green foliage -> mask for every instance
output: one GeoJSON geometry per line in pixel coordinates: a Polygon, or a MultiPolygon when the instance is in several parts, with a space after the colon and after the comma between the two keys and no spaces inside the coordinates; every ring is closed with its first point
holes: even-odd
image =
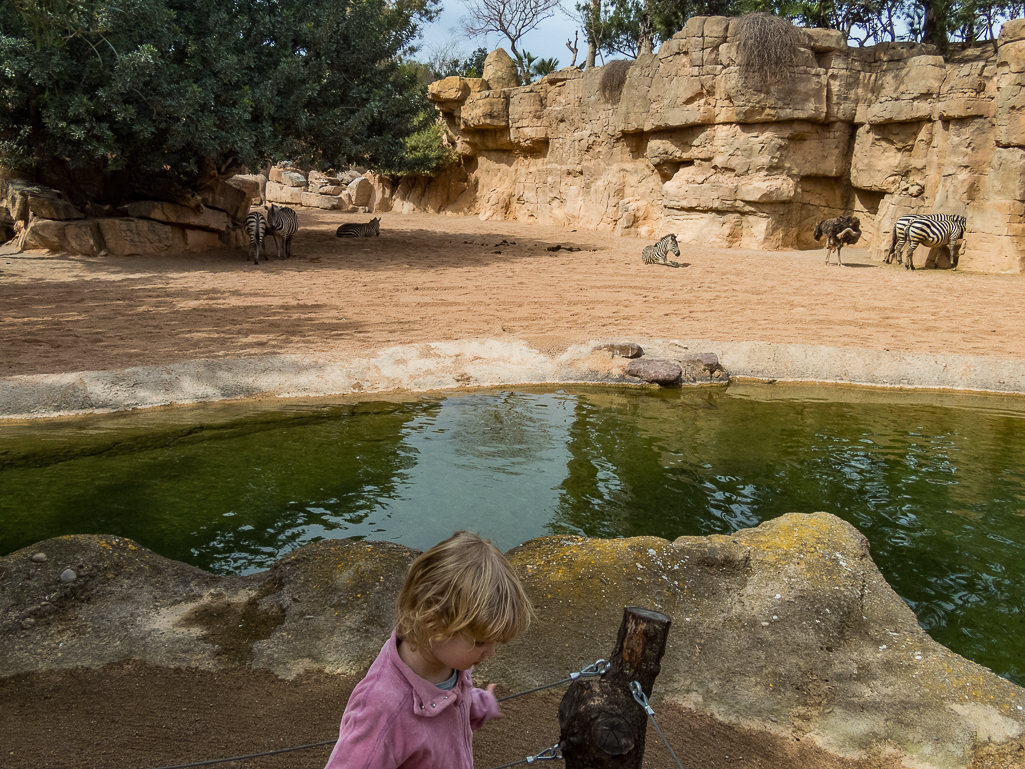
{"type": "Polygon", "coordinates": [[[993,38],[1003,20],[1025,16],[1025,0],[609,0],[596,4],[583,0],[575,5],[586,32],[599,51],[637,57],[643,18],[647,12],[654,33],[655,47],[682,29],[688,19],[695,16],[739,16],[755,12],[768,13],[802,27],[834,29],[841,31],[851,44],[866,44],[903,39],[934,43],[944,51],[948,41],[975,42],[993,38]]]}
{"type": "Polygon", "coordinates": [[[523,85],[529,84],[535,80],[557,70],[559,65],[558,58],[539,59],[528,52],[517,52],[514,58],[519,82],[523,85]]]}
{"type": "Polygon", "coordinates": [[[584,22],[585,31],[596,41],[598,49],[608,53],[625,55],[635,59],[638,54],[641,23],[646,8],[650,16],[656,47],[682,29],[688,19],[694,16],[738,16],[737,0],[658,0],[616,0],[595,6],[588,0],[576,4],[577,11],[584,22]]]}
{"type": "Polygon", "coordinates": [[[6,165],[27,169],[58,165],[71,169],[101,169],[106,177],[163,174],[188,183],[211,168],[259,167],[270,160],[287,158],[315,166],[343,167],[355,163],[371,167],[397,161],[426,101],[415,75],[397,63],[414,42],[420,22],[433,18],[436,0],[249,0],[240,3],[229,0],[8,0],[0,5],[0,152],[6,165]]]}
{"type": "Polygon", "coordinates": [[[436,174],[458,161],[458,155],[446,141],[446,131],[445,126],[433,105],[428,105],[417,117],[414,133],[406,138],[404,150],[401,157],[388,166],[378,169],[383,173],[394,175],[412,174],[429,175],[436,174]]]}
{"type": "Polygon", "coordinates": [[[460,63],[457,74],[463,77],[472,78],[483,78],[484,64],[489,51],[484,47],[479,47],[467,58],[460,63]]]}
{"type": "Polygon", "coordinates": [[[421,65],[430,73],[430,79],[425,82],[429,83],[446,77],[457,76],[471,78],[479,78],[483,76],[484,63],[489,51],[485,48],[481,47],[477,49],[469,56],[463,59],[450,53],[451,48],[446,48],[434,54],[427,63],[421,65]]]}

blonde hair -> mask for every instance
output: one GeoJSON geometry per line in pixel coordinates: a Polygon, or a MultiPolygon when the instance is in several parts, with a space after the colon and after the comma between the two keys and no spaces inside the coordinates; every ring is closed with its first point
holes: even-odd
{"type": "Polygon", "coordinates": [[[481,643],[507,642],[528,627],[532,610],[524,589],[508,561],[492,543],[471,532],[460,531],[419,556],[410,566],[396,603],[395,611],[397,635],[413,649],[465,632],[481,643]]]}

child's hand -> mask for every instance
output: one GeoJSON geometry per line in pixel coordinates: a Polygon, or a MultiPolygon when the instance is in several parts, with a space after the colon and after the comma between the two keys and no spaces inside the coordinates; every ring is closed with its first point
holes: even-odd
{"type": "MultiPolygon", "coordinates": [[[[496,684],[489,684],[486,688],[487,693],[495,697],[496,684]]],[[[499,711],[493,718],[497,720],[503,718],[504,714],[499,711]]]]}

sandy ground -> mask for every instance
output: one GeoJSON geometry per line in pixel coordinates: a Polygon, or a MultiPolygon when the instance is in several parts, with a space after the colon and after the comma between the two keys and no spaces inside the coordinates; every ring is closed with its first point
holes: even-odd
{"type": "MultiPolygon", "coordinates": [[[[169,257],[80,257],[0,250],[0,378],[166,365],[199,359],[241,360],[285,356],[334,361],[371,356],[393,345],[458,340],[520,340],[551,356],[590,340],[629,341],[635,338],[687,338],[826,346],[876,356],[885,351],[1025,362],[1024,278],[931,270],[913,272],[872,262],[864,249],[845,249],[846,267],[824,266],[824,251],[766,252],[684,247],[679,269],[641,265],[640,249],[647,242],[598,232],[460,217],[384,214],[380,238],[341,241],[333,235],[338,223],[367,218],[303,210],[291,260],[251,265],[242,250],[169,257]]],[[[201,672],[161,669],[139,664],[0,679],[0,767],[164,767],[332,739],[352,682],[316,675],[289,683],[254,671],[201,672]]],[[[817,769],[888,767],[891,762],[841,760],[824,755],[797,735],[773,738],[719,725],[685,710],[666,707],[657,718],[684,766],[817,769]]],[[[505,719],[477,733],[477,766],[484,769],[518,761],[557,742],[556,710],[562,690],[510,702],[505,719]]],[[[328,746],[257,761],[231,762],[220,766],[322,767],[328,746]]],[[[649,729],[645,767],[677,766],[653,730],[649,729]]]]}
{"type": "Polygon", "coordinates": [[[870,261],[865,249],[845,248],[845,268],[824,265],[824,250],[769,252],[681,247],[680,269],[641,265],[640,248],[648,242],[596,232],[514,222],[481,222],[475,218],[385,214],[380,238],[339,240],[334,234],[337,223],[367,218],[303,209],[291,260],[271,260],[253,267],[243,251],[129,258],[64,256],[0,249],[0,376],[115,369],[166,364],[195,359],[238,359],[288,355],[334,360],[366,356],[392,345],[470,339],[522,340],[549,354],[592,339],[687,338],[825,345],[859,350],[984,356],[1000,359],[1025,359],[1025,283],[1021,276],[972,274],[942,270],[907,270],[870,261]]]}

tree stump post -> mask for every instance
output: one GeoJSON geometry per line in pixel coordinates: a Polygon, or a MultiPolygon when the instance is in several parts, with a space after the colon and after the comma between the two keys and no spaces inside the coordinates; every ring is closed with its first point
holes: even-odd
{"type": "Polygon", "coordinates": [[[567,769],[640,769],[643,757],[647,722],[647,714],[630,691],[630,683],[637,680],[646,697],[650,697],[654,681],[660,670],[660,662],[665,650],[671,618],[658,612],[637,607],[625,607],[615,650],[611,658],[609,671],[599,679],[578,679],[571,684],[559,707],[560,747],[567,769]]]}

